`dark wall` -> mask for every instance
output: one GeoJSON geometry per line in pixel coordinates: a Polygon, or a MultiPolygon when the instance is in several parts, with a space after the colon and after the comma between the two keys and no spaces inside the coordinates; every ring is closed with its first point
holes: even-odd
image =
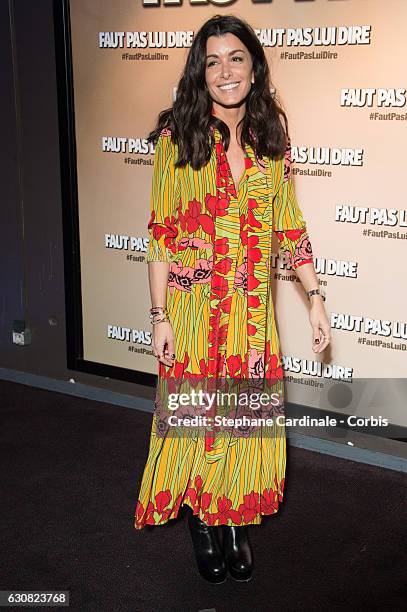
{"type": "Polygon", "coordinates": [[[66,381],[73,377],[78,382],[125,393],[151,397],[151,390],[135,384],[66,369],[65,303],[62,227],[62,214],[55,47],[52,0],[3,0],[0,4],[0,72],[2,76],[0,107],[2,122],[1,168],[2,172],[0,219],[1,228],[0,257],[0,367],[49,377],[66,381]],[[17,346],[12,343],[13,320],[24,320],[33,335],[30,346],[17,346]]]}

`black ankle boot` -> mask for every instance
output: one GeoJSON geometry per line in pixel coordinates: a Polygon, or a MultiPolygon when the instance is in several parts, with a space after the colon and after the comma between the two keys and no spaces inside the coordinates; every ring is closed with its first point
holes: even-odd
{"type": "Polygon", "coordinates": [[[199,516],[193,515],[192,510],[188,512],[188,522],[194,549],[198,570],[202,577],[206,580],[213,583],[220,583],[226,581],[227,570],[218,539],[216,531],[221,527],[209,526],[199,519],[199,516]]]}
{"type": "Polygon", "coordinates": [[[252,552],[247,531],[247,526],[232,526],[222,525],[223,535],[223,550],[229,573],[236,581],[249,581],[252,577],[253,562],[252,559],[252,552]]]}

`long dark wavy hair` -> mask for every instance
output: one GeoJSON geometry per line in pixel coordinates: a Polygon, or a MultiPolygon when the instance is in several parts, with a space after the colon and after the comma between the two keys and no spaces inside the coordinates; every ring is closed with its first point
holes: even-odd
{"type": "Polygon", "coordinates": [[[212,114],[212,101],[205,81],[207,39],[211,36],[221,36],[227,33],[231,33],[238,37],[250,52],[253,65],[254,81],[246,98],[246,110],[242,125],[241,138],[242,145],[249,144],[253,149],[258,157],[267,156],[273,158],[283,157],[288,141],[288,121],[285,113],[270,90],[272,86],[268,64],[263,49],[253,28],[245,21],[232,15],[215,15],[203,24],[194,37],[178,87],[176,99],[172,106],[160,112],[156,126],[148,136],[148,141],[156,143],[163,128],[170,128],[172,141],[178,145],[178,158],[175,165],[181,167],[189,163],[195,171],[209,162],[214,141],[213,135],[209,138],[211,126],[218,128],[222,136],[226,151],[230,142],[230,132],[228,126],[220,119],[212,114]]]}

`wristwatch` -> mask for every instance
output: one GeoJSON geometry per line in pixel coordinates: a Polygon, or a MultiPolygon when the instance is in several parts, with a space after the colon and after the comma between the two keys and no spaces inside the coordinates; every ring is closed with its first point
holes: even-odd
{"type": "Polygon", "coordinates": [[[327,300],[326,299],[326,295],[323,289],[321,289],[317,288],[319,289],[314,289],[307,292],[308,300],[310,300],[310,298],[312,295],[316,295],[316,294],[321,296],[323,301],[327,300]]]}

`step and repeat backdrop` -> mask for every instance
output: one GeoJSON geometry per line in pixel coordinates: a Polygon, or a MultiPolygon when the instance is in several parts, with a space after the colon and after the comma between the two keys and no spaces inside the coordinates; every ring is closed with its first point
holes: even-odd
{"type": "Polygon", "coordinates": [[[214,14],[233,14],[248,21],[257,33],[269,62],[273,84],[289,119],[295,187],[312,242],[319,282],[327,294],[326,308],[332,326],[332,343],[322,356],[312,353],[307,301],[296,275],[276,248],[272,260],[275,305],[283,354],[287,400],[323,409],[384,415],[394,424],[407,424],[401,387],[407,372],[407,295],[406,278],[407,214],[405,182],[407,99],[405,60],[407,53],[407,1],[401,0],[318,0],[226,1],[100,0],[70,0],[76,142],[83,322],[84,360],[156,374],[157,365],[151,349],[150,301],[146,260],[150,190],[155,149],[145,141],[161,110],[171,106],[194,32],[214,14]],[[369,402],[360,400],[368,392],[369,402]]]}

